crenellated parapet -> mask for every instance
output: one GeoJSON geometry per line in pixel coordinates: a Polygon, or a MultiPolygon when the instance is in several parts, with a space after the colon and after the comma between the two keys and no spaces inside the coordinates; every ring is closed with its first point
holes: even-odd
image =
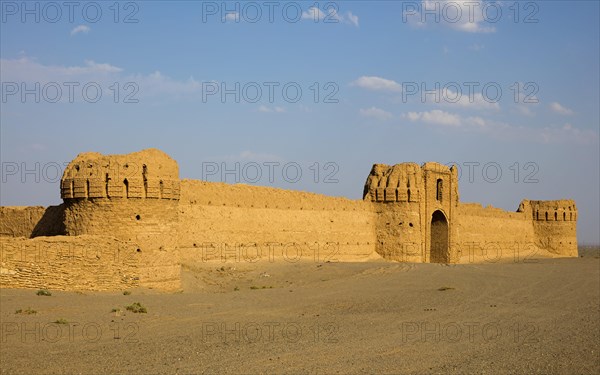
{"type": "Polygon", "coordinates": [[[433,162],[428,162],[421,165],[414,163],[403,163],[392,166],[381,164],[374,164],[365,184],[363,194],[363,200],[375,203],[376,217],[377,252],[388,259],[424,262],[449,262],[454,260],[452,241],[456,234],[453,225],[454,213],[458,204],[458,178],[456,168],[433,162]],[[410,244],[410,254],[397,252],[405,248],[410,244]]]}
{"type": "Polygon", "coordinates": [[[576,205],[574,200],[562,199],[564,200],[557,200],[535,201],[524,200],[519,209],[525,212],[531,220],[532,225],[535,237],[536,246],[541,249],[553,254],[572,256],[577,256],[577,222],[578,214],[576,205]]]}
{"type": "Polygon", "coordinates": [[[421,197],[422,181],[422,174],[421,167],[415,163],[403,163],[392,166],[381,164],[374,164],[365,184],[364,190],[363,199],[374,202],[419,202],[421,197]]]}
{"type": "Polygon", "coordinates": [[[520,210],[527,206],[531,211],[531,216],[534,221],[551,222],[573,222],[577,221],[578,211],[574,200],[553,200],[533,201],[525,200],[521,203],[520,210]]]}
{"type": "Polygon", "coordinates": [[[180,183],[177,163],[166,154],[156,149],[149,149],[125,155],[104,155],[97,153],[81,153],[65,169],[61,182],[61,196],[63,200],[80,199],[110,199],[114,198],[133,199],[155,199],[178,200],[180,195],[180,183]]]}

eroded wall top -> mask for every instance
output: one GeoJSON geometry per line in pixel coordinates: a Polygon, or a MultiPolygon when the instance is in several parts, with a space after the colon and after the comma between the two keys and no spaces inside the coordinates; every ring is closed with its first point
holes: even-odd
{"type": "Polygon", "coordinates": [[[523,200],[520,205],[518,211],[523,212],[530,212],[531,218],[536,221],[577,221],[577,209],[575,201],[570,199],[563,199],[561,200],[523,200]]]}
{"type": "Polygon", "coordinates": [[[167,199],[179,199],[180,189],[179,172],[177,162],[165,153],[156,149],[147,149],[137,152],[120,155],[104,155],[92,152],[79,154],[65,169],[61,182],[61,196],[64,200],[73,199],[108,198],[144,198],[167,199]]]}
{"type": "Polygon", "coordinates": [[[364,186],[363,197],[364,200],[376,202],[419,202],[423,197],[424,192],[423,179],[423,173],[432,171],[451,176],[453,172],[448,166],[434,162],[427,162],[421,166],[415,163],[402,163],[391,166],[383,164],[374,164],[364,186]]]}

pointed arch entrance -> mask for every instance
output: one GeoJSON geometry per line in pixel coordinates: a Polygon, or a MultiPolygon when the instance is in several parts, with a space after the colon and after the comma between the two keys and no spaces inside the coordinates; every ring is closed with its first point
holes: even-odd
{"type": "Polygon", "coordinates": [[[437,210],[432,214],[431,223],[431,232],[430,247],[430,256],[429,258],[431,263],[448,263],[450,258],[449,253],[449,226],[446,217],[442,211],[437,210]]]}

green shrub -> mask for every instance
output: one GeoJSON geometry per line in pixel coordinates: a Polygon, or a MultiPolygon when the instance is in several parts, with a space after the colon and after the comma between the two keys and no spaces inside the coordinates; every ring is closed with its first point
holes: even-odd
{"type": "Polygon", "coordinates": [[[147,313],[147,309],[144,307],[138,302],[134,302],[133,304],[126,306],[126,310],[130,311],[134,313],[147,313]]]}
{"type": "Polygon", "coordinates": [[[21,309],[16,310],[15,314],[24,314],[29,315],[38,313],[36,312],[38,311],[31,309],[30,307],[26,309],[25,310],[21,309]]]}

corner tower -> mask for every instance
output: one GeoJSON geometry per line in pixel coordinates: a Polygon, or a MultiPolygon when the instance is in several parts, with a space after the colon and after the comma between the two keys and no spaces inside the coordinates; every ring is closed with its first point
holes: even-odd
{"type": "Polygon", "coordinates": [[[177,271],[157,268],[163,260],[165,265],[171,263],[165,259],[175,258],[176,245],[180,183],[177,162],[158,149],[147,149],[139,152],[122,155],[104,155],[97,153],[81,153],[65,169],[61,182],[61,196],[64,201],[65,211],[65,231],[67,235],[108,235],[137,244],[137,253],[141,253],[139,259],[147,271],[146,280],[159,280],[163,276],[177,271]]]}
{"type": "Polygon", "coordinates": [[[578,211],[574,200],[563,199],[565,200],[547,200],[541,201],[523,200],[519,207],[519,211],[525,212],[532,221],[536,241],[535,245],[539,248],[554,254],[570,256],[578,256],[578,250],[576,230],[578,211]]]}

